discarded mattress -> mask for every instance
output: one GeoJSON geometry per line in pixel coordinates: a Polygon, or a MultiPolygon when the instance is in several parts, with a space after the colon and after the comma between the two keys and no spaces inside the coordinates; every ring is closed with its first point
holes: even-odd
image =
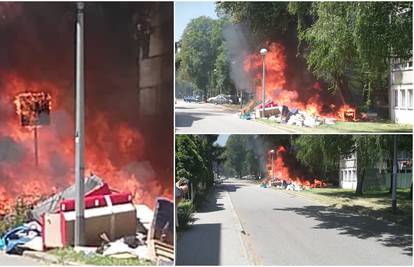
{"type": "MultiPolygon", "coordinates": [[[[58,193],[37,205],[31,212],[33,219],[40,221],[42,215],[46,213],[53,213],[58,211],[60,202],[66,199],[75,198],[76,193],[74,184],[66,189],[59,193],[58,193]]],[[[97,176],[93,175],[86,179],[84,184],[85,196],[110,194],[110,190],[107,184],[102,181],[102,179],[97,176]]]]}
{"type": "MultiPolygon", "coordinates": [[[[129,193],[119,193],[121,194],[101,195],[96,195],[85,197],[85,210],[84,214],[85,222],[85,245],[90,246],[99,246],[101,242],[100,234],[106,233],[111,241],[124,236],[135,235],[137,226],[136,209],[132,202],[132,195],[129,193]]],[[[61,202],[57,213],[45,213],[42,217],[42,235],[45,247],[49,248],[64,247],[74,244],[74,225],[76,216],[75,211],[75,203],[74,199],[68,199],[61,202]]]]}

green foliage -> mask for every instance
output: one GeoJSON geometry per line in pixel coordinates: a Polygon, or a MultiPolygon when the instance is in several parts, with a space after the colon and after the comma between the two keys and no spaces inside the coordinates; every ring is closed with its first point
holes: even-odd
{"type": "Polygon", "coordinates": [[[197,135],[176,135],[176,160],[175,158],[176,165],[176,180],[183,178],[189,179],[192,184],[196,194],[193,200],[196,205],[201,202],[202,198],[206,194],[213,184],[214,180],[213,167],[213,162],[222,162],[221,157],[222,149],[213,143],[217,140],[218,135],[205,135],[201,136],[197,135]]]}
{"type": "Polygon", "coordinates": [[[268,36],[272,36],[275,32],[284,33],[289,29],[289,24],[293,22],[293,17],[289,15],[287,8],[289,2],[228,2],[224,1],[217,3],[216,8],[217,12],[222,15],[227,14],[231,15],[231,17],[234,23],[246,22],[246,21],[250,23],[254,38],[262,40],[268,36]]]}
{"type": "MultiPolygon", "coordinates": [[[[393,144],[393,135],[306,135],[302,135],[293,141],[296,151],[296,158],[303,164],[308,167],[317,174],[334,173],[337,175],[339,166],[339,154],[357,151],[358,173],[358,183],[356,192],[362,195],[363,183],[367,170],[375,167],[377,163],[392,158],[393,144]]],[[[400,151],[411,151],[412,143],[412,139],[410,135],[398,135],[398,145],[397,149],[400,151]]]]}
{"type": "Polygon", "coordinates": [[[264,152],[258,146],[258,144],[261,144],[260,136],[250,135],[231,135],[228,139],[226,143],[224,155],[225,159],[224,167],[226,172],[230,174],[235,175],[239,178],[246,175],[258,175],[261,171],[261,161],[260,157],[264,152]]]}
{"type": "Polygon", "coordinates": [[[195,209],[192,202],[189,200],[183,200],[178,204],[177,208],[177,212],[178,220],[179,230],[183,230],[188,228],[190,223],[194,222],[194,217],[193,219],[195,209]]]}
{"type": "Polygon", "coordinates": [[[177,76],[181,80],[190,82],[199,90],[203,92],[204,96],[218,94],[219,92],[231,94],[235,91],[233,83],[229,76],[229,66],[224,44],[223,33],[223,28],[229,22],[225,19],[214,20],[207,17],[199,17],[191,21],[187,26],[183,34],[181,50],[177,56],[180,62],[177,76]]]}
{"type": "Polygon", "coordinates": [[[141,260],[137,258],[120,259],[107,256],[103,256],[99,254],[95,253],[89,253],[87,254],[83,252],[77,252],[71,247],[67,247],[69,248],[57,249],[50,251],[50,253],[57,256],[59,260],[59,264],[65,265],[75,263],[79,264],[96,265],[103,265],[107,266],[114,265],[127,265],[131,266],[146,265],[152,265],[151,261],[141,260]]]}
{"type": "Polygon", "coordinates": [[[28,221],[29,217],[29,213],[31,209],[32,204],[24,199],[25,198],[18,197],[15,202],[11,209],[11,213],[10,213],[3,218],[0,222],[0,236],[9,230],[16,227],[21,225],[28,221]]]}
{"type": "Polygon", "coordinates": [[[390,58],[397,58],[408,59],[412,57],[412,2],[339,2],[309,2],[217,2],[217,11],[230,16],[234,22],[248,22],[253,32],[253,37],[260,35],[259,42],[281,39],[281,35],[292,25],[296,25],[298,42],[298,47],[304,49],[302,54],[306,59],[308,67],[317,78],[323,80],[329,84],[329,90],[338,92],[344,99],[348,95],[350,90],[358,92],[363,95],[366,109],[370,108],[374,101],[375,92],[388,89],[387,74],[390,58]]]}
{"type": "Polygon", "coordinates": [[[309,167],[311,171],[317,175],[324,177],[329,173],[337,173],[339,166],[339,154],[348,152],[353,143],[352,136],[348,135],[302,135],[293,141],[296,151],[296,158],[303,164],[309,167]]]}

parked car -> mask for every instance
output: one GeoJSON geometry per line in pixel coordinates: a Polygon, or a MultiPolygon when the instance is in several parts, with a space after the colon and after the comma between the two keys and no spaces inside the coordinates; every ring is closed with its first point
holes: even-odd
{"type": "Polygon", "coordinates": [[[225,104],[230,103],[228,99],[223,95],[217,95],[219,96],[212,97],[207,100],[207,102],[217,104],[225,104]]]}
{"type": "Polygon", "coordinates": [[[184,96],[184,101],[187,102],[201,102],[201,96],[186,96],[185,98],[184,96]]]}

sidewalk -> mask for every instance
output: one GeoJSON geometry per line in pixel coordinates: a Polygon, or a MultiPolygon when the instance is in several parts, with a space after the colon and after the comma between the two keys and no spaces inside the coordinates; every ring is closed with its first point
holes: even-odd
{"type": "Polygon", "coordinates": [[[241,233],[242,229],[237,216],[232,205],[228,192],[224,190],[224,186],[219,186],[209,195],[209,201],[201,211],[195,214],[196,220],[189,230],[178,233],[177,248],[176,265],[249,265],[249,263],[245,248],[242,241],[241,233]]]}

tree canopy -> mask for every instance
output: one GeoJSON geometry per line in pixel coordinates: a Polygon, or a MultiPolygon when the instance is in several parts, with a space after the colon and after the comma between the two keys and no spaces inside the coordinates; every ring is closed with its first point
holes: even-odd
{"type": "Polygon", "coordinates": [[[195,86],[194,91],[200,91],[204,96],[211,95],[215,95],[220,93],[235,94],[235,87],[229,75],[230,69],[223,37],[223,28],[228,22],[225,18],[216,20],[204,16],[192,20],[185,28],[182,38],[180,51],[176,56],[181,61],[177,70],[177,80],[183,83],[183,81],[190,82],[195,86]]]}
{"type": "Polygon", "coordinates": [[[309,69],[316,77],[328,83],[330,90],[339,92],[342,97],[346,97],[350,89],[363,91],[364,99],[367,109],[373,102],[374,92],[387,89],[387,73],[391,58],[399,58],[406,60],[412,58],[412,2],[323,2],[217,2],[217,9],[219,13],[230,16],[233,22],[248,22],[251,28],[253,38],[257,38],[259,42],[270,39],[280,39],[285,32],[295,29],[297,32],[298,54],[305,58],[309,69]]]}

